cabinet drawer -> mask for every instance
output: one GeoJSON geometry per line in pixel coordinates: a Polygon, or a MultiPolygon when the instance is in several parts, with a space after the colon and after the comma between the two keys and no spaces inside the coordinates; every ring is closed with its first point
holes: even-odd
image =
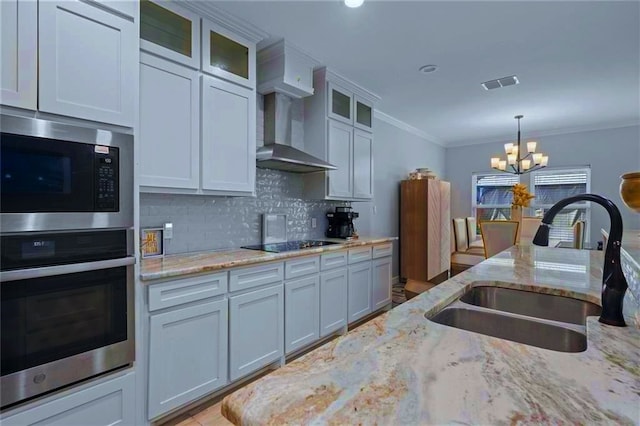
{"type": "Polygon", "coordinates": [[[321,270],[327,270],[342,267],[347,265],[347,251],[339,251],[341,252],[322,254],[321,257],[321,270]]]}
{"type": "Polygon", "coordinates": [[[370,260],[372,256],[372,250],[370,246],[366,246],[368,247],[354,248],[349,250],[348,255],[348,263],[351,264],[363,261],[370,260]]]}
{"type": "Polygon", "coordinates": [[[384,257],[391,256],[392,254],[393,249],[392,247],[392,243],[384,243],[386,244],[382,244],[374,246],[373,247],[373,254],[372,256],[374,259],[384,257]]]}
{"type": "Polygon", "coordinates": [[[281,282],[284,277],[284,267],[283,263],[273,263],[269,264],[232,270],[230,272],[229,291],[232,292],[238,291],[273,283],[281,282]]]}
{"type": "Polygon", "coordinates": [[[285,261],[285,276],[286,280],[307,275],[311,274],[315,274],[319,272],[320,266],[320,259],[318,255],[313,257],[307,257],[293,260],[285,261]]]}
{"type": "Polygon", "coordinates": [[[227,271],[218,273],[203,275],[181,279],[155,284],[149,284],[149,310],[153,311],[203,299],[227,293],[228,281],[227,271]]]}

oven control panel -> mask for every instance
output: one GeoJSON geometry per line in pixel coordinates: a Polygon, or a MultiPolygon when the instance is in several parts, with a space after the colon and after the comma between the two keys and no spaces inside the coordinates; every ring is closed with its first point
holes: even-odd
{"type": "Polygon", "coordinates": [[[95,210],[101,212],[111,212],[119,210],[119,193],[118,152],[117,148],[100,146],[100,150],[96,147],[94,160],[95,174],[95,210]]]}

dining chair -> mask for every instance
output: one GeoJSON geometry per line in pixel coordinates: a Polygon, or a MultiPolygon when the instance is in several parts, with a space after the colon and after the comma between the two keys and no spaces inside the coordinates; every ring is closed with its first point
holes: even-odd
{"type": "Polygon", "coordinates": [[[541,217],[522,217],[519,233],[519,239],[518,244],[531,245],[537,231],[541,223],[542,219],[541,217]]]}
{"type": "Polygon", "coordinates": [[[484,248],[485,258],[489,258],[506,249],[516,244],[517,234],[519,225],[519,221],[504,221],[481,221],[480,224],[481,233],[484,244],[484,248]]]}
{"type": "Polygon", "coordinates": [[[586,226],[585,225],[585,221],[579,220],[573,225],[573,248],[578,249],[584,249],[585,230],[586,226]]]}
{"type": "Polygon", "coordinates": [[[476,248],[483,249],[483,243],[482,238],[477,235],[477,221],[475,217],[466,217],[466,225],[468,245],[469,248],[476,248]]]}

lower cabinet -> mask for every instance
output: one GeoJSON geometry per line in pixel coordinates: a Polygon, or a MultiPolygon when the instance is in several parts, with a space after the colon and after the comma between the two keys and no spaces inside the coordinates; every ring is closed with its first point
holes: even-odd
{"type": "Polygon", "coordinates": [[[135,374],[131,372],[124,375],[98,384],[50,401],[14,415],[7,415],[3,413],[1,424],[5,426],[50,425],[63,425],[122,426],[135,424],[135,404],[136,400],[135,383],[135,374]]]}
{"type": "Polygon", "coordinates": [[[320,322],[319,318],[320,278],[317,274],[285,283],[285,353],[288,354],[312,343],[319,339],[320,322]]]}
{"type": "Polygon", "coordinates": [[[284,296],[283,284],[274,286],[240,295],[230,297],[229,301],[230,305],[230,379],[234,381],[280,359],[284,352],[284,296]]]}
{"type": "Polygon", "coordinates": [[[326,336],[334,332],[347,325],[347,297],[348,277],[347,268],[342,268],[322,273],[320,277],[320,337],[326,336]]]}
{"type": "Polygon", "coordinates": [[[149,368],[149,395],[148,414],[150,420],[173,409],[190,402],[227,384],[228,301],[224,299],[190,306],[167,312],[150,315],[149,368]]]}
{"type": "Polygon", "coordinates": [[[366,261],[348,266],[348,322],[351,323],[363,317],[372,312],[371,281],[371,261],[366,261]]]}
{"type": "Polygon", "coordinates": [[[391,303],[391,294],[392,288],[391,284],[392,276],[392,257],[389,257],[382,258],[373,260],[372,265],[372,308],[374,311],[391,303]]]}

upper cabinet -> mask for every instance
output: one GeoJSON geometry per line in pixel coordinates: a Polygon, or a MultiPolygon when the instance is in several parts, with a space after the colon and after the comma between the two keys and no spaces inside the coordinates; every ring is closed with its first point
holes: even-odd
{"type": "Polygon", "coordinates": [[[256,43],[240,36],[213,22],[203,20],[202,41],[202,71],[243,86],[255,89],[256,75],[256,43]]]}
{"type": "Polygon", "coordinates": [[[325,68],[314,70],[314,81],[315,95],[305,98],[305,151],[336,166],[335,170],[304,175],[305,193],[311,198],[339,200],[369,200],[373,198],[373,184],[374,180],[373,169],[373,105],[379,98],[374,94],[325,68]]]}
{"type": "Polygon", "coordinates": [[[1,104],[133,128],[136,85],[135,71],[137,66],[137,22],[134,16],[127,16],[128,7],[116,7],[118,3],[108,2],[93,3],[78,1],[22,1],[10,0],[1,2],[0,10],[2,27],[1,104]]]}
{"type": "Polygon", "coordinates": [[[196,69],[200,68],[200,19],[197,14],[179,6],[174,2],[156,2],[149,0],[140,0],[140,48],[144,50],[196,69]]]}

